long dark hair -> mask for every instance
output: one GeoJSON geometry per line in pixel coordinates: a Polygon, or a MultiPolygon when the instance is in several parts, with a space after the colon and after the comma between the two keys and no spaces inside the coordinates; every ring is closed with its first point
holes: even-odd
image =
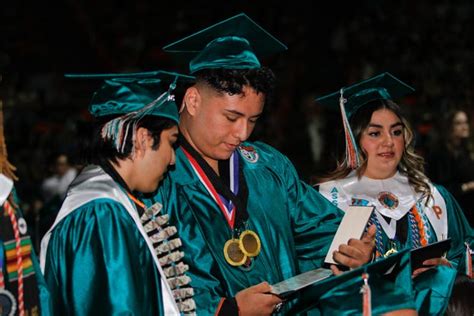
{"type": "Polygon", "coordinates": [[[467,112],[461,109],[452,109],[444,116],[442,124],[443,127],[441,135],[444,144],[448,151],[449,151],[455,156],[461,155],[465,155],[470,156],[471,150],[468,138],[461,140],[459,144],[455,144],[452,140],[452,136],[454,125],[454,120],[455,116],[459,113],[464,113],[467,117],[469,125],[470,120],[469,116],[467,112]]]}
{"type": "MultiPolygon", "coordinates": [[[[394,102],[390,100],[376,100],[368,103],[361,107],[350,119],[350,125],[359,148],[359,156],[361,163],[360,167],[355,171],[360,178],[367,168],[367,157],[361,147],[360,142],[363,133],[367,128],[374,112],[378,110],[385,109],[392,111],[401,121],[403,126],[403,133],[405,144],[405,148],[401,159],[398,166],[400,172],[408,177],[409,182],[416,192],[422,193],[424,197],[429,198],[431,195],[431,191],[428,178],[424,175],[424,159],[414,152],[414,134],[408,122],[402,114],[399,106],[394,102]]],[[[340,159],[337,168],[322,179],[324,181],[340,179],[344,178],[352,171],[345,161],[345,159],[340,159]]]]}

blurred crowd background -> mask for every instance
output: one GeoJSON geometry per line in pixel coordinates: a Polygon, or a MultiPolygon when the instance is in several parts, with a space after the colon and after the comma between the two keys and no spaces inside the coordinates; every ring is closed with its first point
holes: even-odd
{"type": "MultiPolygon", "coordinates": [[[[451,109],[461,109],[468,115],[468,123],[473,127],[474,57],[473,52],[474,2],[467,0],[445,1],[360,1],[299,4],[296,0],[289,3],[246,1],[167,2],[146,0],[129,1],[117,0],[55,0],[47,2],[17,1],[1,2],[0,19],[2,41],[0,45],[0,71],[3,79],[0,88],[5,116],[5,131],[10,161],[18,168],[16,188],[37,243],[57,211],[66,188],[78,170],[78,140],[87,133],[87,123],[91,120],[87,108],[91,95],[101,82],[64,79],[64,73],[145,71],[161,69],[187,72],[186,64],[164,53],[161,48],[168,43],[243,11],[289,47],[288,51],[265,59],[263,63],[273,69],[278,79],[276,98],[268,106],[252,138],[262,140],[278,148],[292,160],[303,179],[309,181],[335,167],[337,155],[343,145],[339,132],[341,128],[339,112],[316,105],[314,98],[385,71],[389,72],[416,88],[415,93],[399,101],[416,131],[416,146],[419,153],[429,159],[432,152],[440,149],[450,130],[443,123],[451,109]]],[[[473,137],[468,131],[464,141],[468,150],[473,137]]]]}

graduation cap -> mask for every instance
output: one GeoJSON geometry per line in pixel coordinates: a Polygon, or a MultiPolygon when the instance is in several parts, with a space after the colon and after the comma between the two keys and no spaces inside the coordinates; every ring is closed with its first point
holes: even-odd
{"type": "Polygon", "coordinates": [[[314,284],[300,293],[300,303],[288,314],[294,314],[309,310],[317,307],[323,315],[362,315],[364,310],[371,309],[373,315],[377,315],[398,309],[416,308],[412,298],[413,294],[409,251],[405,249],[397,253],[335,276],[330,277],[314,284]],[[369,304],[364,307],[364,302],[369,304]]]}
{"type": "MultiPolygon", "coordinates": [[[[375,100],[392,100],[398,98],[415,91],[412,87],[387,72],[385,72],[376,76],[347,87],[342,88],[342,94],[345,99],[344,106],[348,117],[351,117],[359,108],[368,103],[375,100]]],[[[335,108],[339,106],[339,100],[341,96],[341,90],[333,93],[316,99],[316,101],[324,105],[335,108]]]]}
{"type": "Polygon", "coordinates": [[[355,84],[351,86],[342,88],[338,91],[333,93],[316,99],[318,103],[334,108],[339,107],[342,116],[346,143],[346,164],[353,169],[359,168],[360,164],[356,140],[354,138],[348,119],[362,107],[372,101],[379,100],[392,100],[398,98],[415,91],[412,87],[398,79],[388,72],[386,72],[355,84]]]}
{"type": "Polygon", "coordinates": [[[226,69],[256,69],[261,67],[260,63],[257,56],[264,56],[286,50],[286,46],[247,16],[246,14],[241,13],[204,29],[175,42],[164,47],[165,51],[173,53],[180,53],[186,58],[191,60],[189,65],[191,74],[200,70],[205,69],[225,68],[226,69]]]}
{"type": "Polygon", "coordinates": [[[67,78],[94,79],[104,79],[103,84],[93,95],[89,108],[90,113],[96,118],[112,116],[116,117],[106,122],[102,128],[101,134],[103,139],[109,139],[113,141],[118,152],[123,152],[125,147],[125,141],[130,133],[133,133],[133,139],[136,132],[138,122],[144,117],[150,115],[170,119],[179,124],[179,114],[172,92],[176,87],[178,80],[190,81],[194,79],[193,77],[172,72],[160,71],[122,74],[68,74],[67,78]]]}

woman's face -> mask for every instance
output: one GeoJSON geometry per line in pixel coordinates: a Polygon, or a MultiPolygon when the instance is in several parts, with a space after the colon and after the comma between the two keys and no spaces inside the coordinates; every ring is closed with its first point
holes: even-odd
{"type": "Polygon", "coordinates": [[[452,125],[452,134],[454,138],[468,138],[470,133],[468,119],[466,113],[462,111],[459,111],[454,115],[452,125]]]}
{"type": "Polygon", "coordinates": [[[381,109],[373,112],[371,118],[370,122],[367,127],[362,133],[360,140],[360,144],[367,158],[367,166],[363,175],[373,179],[385,179],[391,177],[396,173],[398,165],[403,155],[405,145],[404,134],[404,125],[398,116],[390,110],[386,109],[381,109]]]}

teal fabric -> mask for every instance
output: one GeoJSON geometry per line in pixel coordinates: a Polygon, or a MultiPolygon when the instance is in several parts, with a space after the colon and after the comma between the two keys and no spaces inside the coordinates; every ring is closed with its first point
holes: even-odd
{"type": "Polygon", "coordinates": [[[457,273],[456,270],[446,266],[440,266],[435,269],[431,269],[423,273],[415,278],[413,284],[416,294],[416,301],[417,309],[420,315],[443,315],[447,308],[457,273]]]}
{"type": "Polygon", "coordinates": [[[51,315],[130,315],[163,315],[160,276],[146,243],[126,209],[119,203],[109,199],[96,199],[78,208],[61,221],[54,229],[49,243],[45,265],[45,278],[51,293],[53,309],[51,315]]]}
{"type": "Polygon", "coordinates": [[[40,304],[41,315],[51,315],[53,310],[51,297],[49,289],[47,284],[41,271],[38,259],[35,252],[32,250],[31,256],[32,262],[34,267],[36,279],[38,287],[38,292],[40,304]]]}
{"type": "MultiPolygon", "coordinates": [[[[447,258],[454,268],[442,266],[427,271],[413,279],[413,286],[415,294],[416,308],[420,315],[442,315],[447,307],[455,279],[457,273],[464,273],[465,269],[465,249],[464,241],[473,245],[474,233],[467,221],[462,210],[449,192],[443,186],[436,186],[446,204],[448,220],[448,235],[451,239],[451,248],[447,254],[447,258]]],[[[382,243],[384,247],[383,254],[393,247],[398,250],[411,247],[411,230],[409,230],[407,241],[404,245],[398,240],[393,242],[382,229],[382,243]]],[[[432,243],[438,241],[433,229],[429,224],[430,233],[428,243],[432,243]]],[[[417,207],[423,211],[423,203],[417,207]]]]}
{"type": "MultiPolygon", "coordinates": [[[[439,266],[420,275],[413,280],[416,296],[417,309],[421,315],[443,315],[447,307],[457,273],[464,273],[465,265],[465,246],[464,242],[468,242],[472,247],[474,238],[474,232],[468,223],[461,208],[449,192],[443,186],[436,186],[445,201],[448,214],[448,235],[451,239],[451,248],[448,252],[447,257],[453,267],[439,266]]],[[[433,239],[429,241],[430,243],[436,241],[435,233],[431,235],[433,239]]]]}
{"type": "Polygon", "coordinates": [[[243,13],[241,13],[219,22],[165,46],[163,49],[167,52],[176,53],[178,57],[184,57],[188,62],[190,59],[190,72],[194,73],[200,70],[205,69],[223,68],[226,69],[251,69],[260,68],[260,63],[256,56],[261,57],[286,50],[286,46],[243,13]]]}
{"type": "Polygon", "coordinates": [[[465,241],[469,244],[471,249],[474,249],[474,229],[469,224],[465,216],[463,211],[453,196],[442,186],[436,184],[436,187],[444,199],[445,201],[448,212],[448,237],[451,237],[451,248],[446,256],[453,266],[457,269],[458,273],[465,273],[466,269],[465,261],[466,252],[465,241]]]}
{"type": "MultiPolygon", "coordinates": [[[[154,101],[161,95],[170,91],[169,84],[166,84],[159,79],[151,78],[116,78],[114,79],[107,79],[99,90],[95,92],[92,98],[89,110],[92,115],[96,117],[100,117],[114,115],[121,115],[140,110],[154,101]]],[[[151,112],[147,112],[146,115],[153,115],[171,119],[178,123],[179,119],[178,108],[174,101],[168,98],[168,94],[166,94],[157,106],[152,108],[151,112]]]]}
{"type": "Polygon", "coordinates": [[[346,107],[350,109],[348,112],[348,117],[349,117],[356,112],[358,108],[359,108],[363,105],[376,100],[392,100],[393,98],[387,90],[388,89],[381,87],[377,87],[379,88],[374,88],[366,89],[360,92],[353,95],[347,100],[346,107]]]}
{"type": "Polygon", "coordinates": [[[362,273],[367,272],[369,276],[368,283],[371,290],[371,310],[374,315],[378,315],[398,309],[415,309],[415,304],[413,300],[413,290],[411,284],[411,273],[409,252],[405,250],[382,260],[377,261],[334,277],[322,281],[308,290],[306,296],[313,300],[317,300],[317,306],[321,315],[361,315],[363,311],[361,288],[363,284],[362,273]]]}
{"type": "MultiPolygon", "coordinates": [[[[197,177],[181,149],[176,150],[176,166],[163,181],[155,196],[145,203],[152,205],[155,201],[163,202],[163,212],[170,214],[170,222],[178,228],[179,235],[183,242],[184,260],[190,267],[191,284],[195,290],[195,298],[198,313],[205,315],[214,313],[222,297],[233,297],[241,290],[264,281],[274,284],[312,268],[321,266],[331,241],[340,221],[342,213],[310,186],[300,181],[296,171],[288,159],[270,146],[259,142],[243,144],[253,147],[258,155],[257,162],[250,162],[241,155],[241,165],[249,190],[247,210],[249,214],[248,228],[254,230],[260,237],[262,246],[261,251],[249,269],[230,266],[225,260],[223,253],[224,244],[231,236],[231,232],[225,219],[220,210],[197,177]],[[308,264],[299,267],[299,259],[304,259],[308,264]]],[[[298,303],[298,298],[287,303],[284,311],[288,311],[298,303]]]]}
{"type": "MultiPolygon", "coordinates": [[[[375,100],[392,100],[406,95],[415,91],[412,87],[403,82],[388,72],[386,72],[352,85],[351,86],[342,88],[344,97],[346,101],[344,105],[348,117],[351,117],[359,108],[368,103],[375,100]]],[[[324,105],[326,105],[334,109],[339,109],[340,90],[328,95],[317,98],[316,101],[324,105]]]]}
{"type": "Polygon", "coordinates": [[[190,73],[192,74],[200,70],[205,69],[223,68],[226,69],[253,69],[260,68],[261,66],[248,41],[243,38],[235,36],[228,36],[224,37],[220,37],[210,42],[190,63],[190,73]]]}

